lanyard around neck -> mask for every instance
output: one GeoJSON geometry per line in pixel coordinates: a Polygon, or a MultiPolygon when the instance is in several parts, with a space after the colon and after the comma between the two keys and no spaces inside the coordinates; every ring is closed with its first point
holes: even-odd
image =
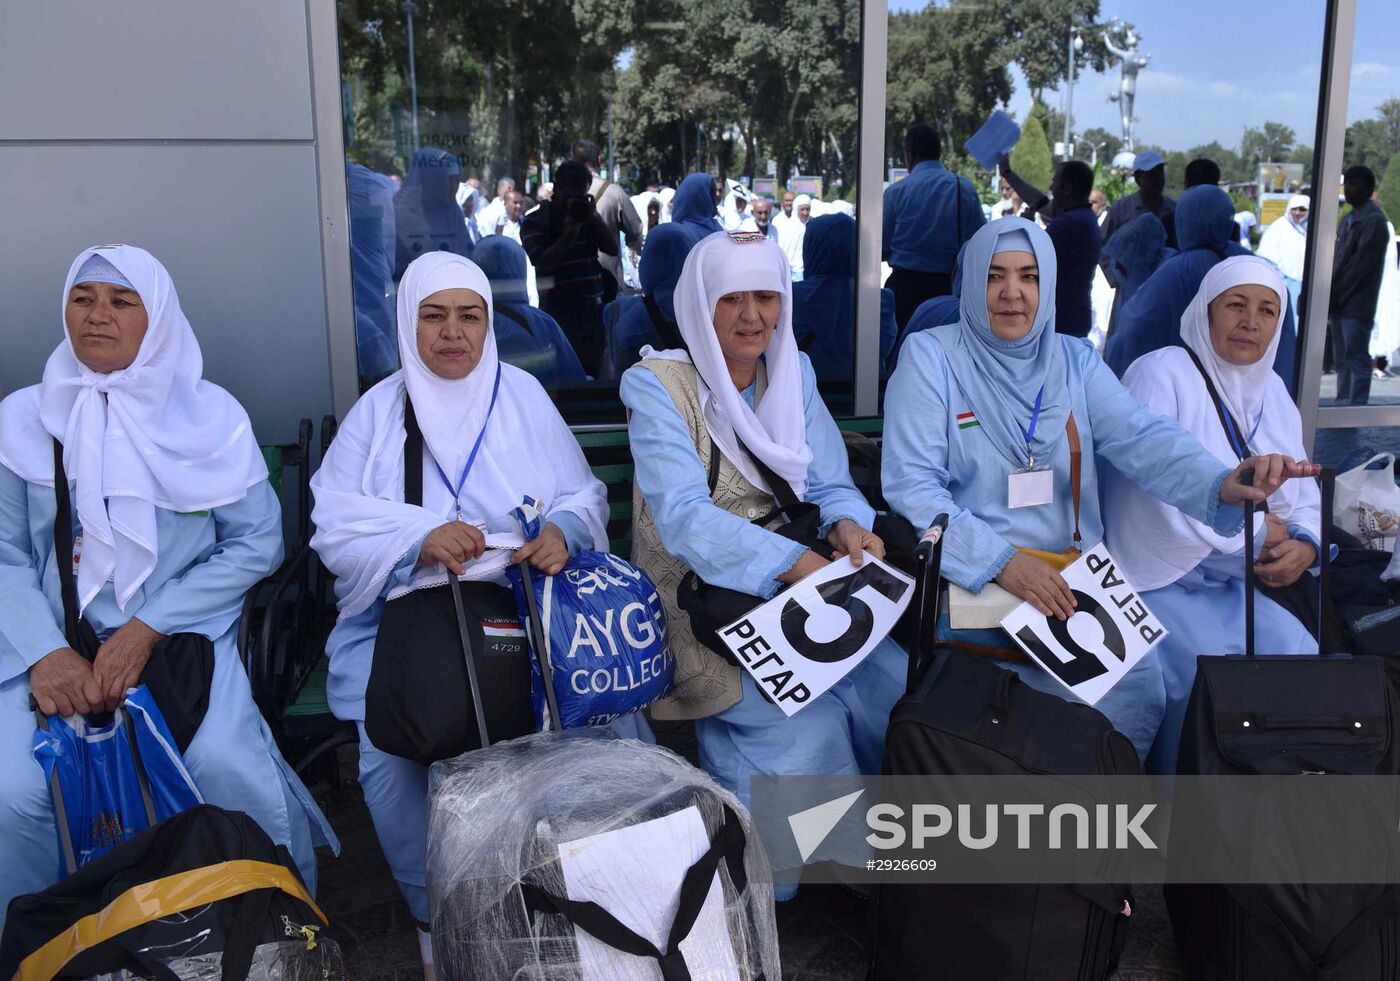
{"type": "Polygon", "coordinates": [[[498,362],[490,403],[485,419],[455,487],[442,469],[440,464],[434,459],[435,468],[444,485],[454,499],[456,518],[460,521],[462,513],[460,495],[480,450],[497,400],[501,377],[501,368],[498,362]]]}
{"type": "Polygon", "coordinates": [[[1031,448],[1038,422],[1038,418],[1041,410],[1044,392],[1043,384],[1037,394],[1029,426],[1022,430],[1026,440],[1027,462],[1027,468],[1035,466],[1031,448]]]}

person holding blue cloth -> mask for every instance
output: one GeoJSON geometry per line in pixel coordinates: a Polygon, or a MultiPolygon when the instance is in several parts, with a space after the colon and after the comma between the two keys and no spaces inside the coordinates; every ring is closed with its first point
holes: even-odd
{"type": "MultiPolygon", "coordinates": [[[[1009,217],[981,228],[968,245],[962,270],[960,321],[909,337],[887,391],[882,467],[883,491],[893,509],[921,529],[945,512],[951,517],[944,541],[943,576],[952,583],[977,595],[992,583],[1046,615],[1068,620],[1076,602],[1059,571],[1081,550],[1104,537],[1097,460],[1100,456],[1148,493],[1225,535],[1241,529],[1245,499],[1262,500],[1279,485],[1286,461],[1282,456],[1251,458],[1234,467],[1224,465],[1182,428],[1142,407],[1118,382],[1088,341],[1054,333],[1055,255],[1049,236],[1030,221],[1009,217]],[[1256,471],[1254,486],[1245,486],[1240,476],[1250,467],[1256,471]]],[[[1155,653],[1149,653],[1096,705],[1145,757],[1165,709],[1162,670],[1155,653]]],[[[1001,628],[951,631],[941,622],[940,637],[993,657],[1034,687],[1067,697],[1069,693],[1050,674],[1022,657],[1001,628]]]]}
{"type": "MultiPolygon", "coordinates": [[[[1270,262],[1255,256],[1237,256],[1216,264],[1206,275],[1182,321],[1183,347],[1168,347],[1138,359],[1123,377],[1128,392],[1152,411],[1178,423],[1199,439],[1221,466],[1230,466],[1257,451],[1304,457],[1301,417],[1282,379],[1271,369],[1281,339],[1288,296],[1286,284],[1270,262]]],[[[1108,545],[1122,569],[1169,632],[1156,650],[1165,677],[1166,713],[1147,762],[1152,773],[1174,774],[1186,708],[1197,670],[1197,655],[1243,653],[1244,531],[1225,534],[1161,503],[1111,468],[1105,482],[1105,519],[1108,545]]],[[[1268,511],[1255,514],[1258,589],[1291,587],[1316,565],[1321,514],[1320,489],[1312,479],[1289,480],[1270,498],[1268,511]]],[[[1318,642],[1295,615],[1260,591],[1255,598],[1255,648],[1262,654],[1318,653],[1318,642]]],[[[1305,590],[1308,597],[1317,595],[1315,580],[1305,590]]]]}
{"type": "MultiPolygon", "coordinates": [[[[701,764],[748,806],[751,777],[758,775],[879,773],[889,712],[903,692],[907,659],[903,650],[887,636],[861,664],[790,718],[761,691],[747,672],[698,641],[676,597],[679,584],[692,569],[705,583],[751,595],[755,605],[829,564],[816,550],[774,531],[786,520],[776,503],[786,491],[773,483],[782,480],[799,501],[817,505],[820,520],[816,531],[835,552],[859,564],[863,550],[883,558],[884,543],[870,531],[875,513],[851,481],[843,438],[818,393],[811,361],[798,350],[791,325],[792,293],[786,253],[757,232],[710,235],[689,253],[674,301],[684,349],[651,350],[623,375],[619,394],[630,411],[629,434],[635,465],[633,561],[653,578],[665,607],[671,648],[676,663],[674,691],[650,706],[654,719],[694,719],[701,764]]],[[[774,889],[778,899],[792,898],[794,886],[774,889]]]]}
{"type": "MultiPolygon", "coordinates": [[[[492,325],[492,291],[486,275],[472,261],[448,252],[428,252],[409,265],[397,291],[400,369],[363,395],[348,414],[311,484],[314,500],[312,546],[334,576],[339,615],[328,641],[327,703],[338,718],[355,722],[360,736],[359,780],[385,856],[416,921],[425,968],[432,965],[425,871],[428,813],[428,766],[378,749],[365,734],[365,705],[378,629],[389,594],[446,581],[449,575],[506,586],[506,564],[526,562],[547,575],[558,573],[572,554],[606,545],[607,491],[591,473],[581,450],[540,383],[527,372],[501,361],[492,325]],[[522,545],[512,510],[533,497],[545,522],[539,535],[522,545]],[[422,460],[405,460],[405,399],[410,403],[423,439],[422,460]],[[405,502],[405,466],[421,467],[422,506],[405,502]],[[486,535],[513,535],[518,548],[487,548],[486,535]]],[[[651,738],[639,712],[618,720],[627,735],[651,738]]]]}
{"type": "Polygon", "coordinates": [[[33,753],[36,722],[29,697],[47,717],[111,712],[138,685],[164,637],[199,634],[212,645],[213,666],[204,714],[183,752],[183,764],[204,802],[250,815],[275,843],[288,847],[309,890],[316,890],[316,845],[339,846],[318,807],[280,753],[257,707],[236,646],[236,629],[247,591],[278,567],[283,557],[281,509],[246,411],[228,392],[204,379],[201,350],[165,266],[141,247],[114,245],[86,249],[74,259],[63,287],[62,340],[48,359],[41,383],[20,389],[0,402],[0,927],[11,898],[44,889],[61,878],[58,836],[48,780],[33,753]],[[71,580],[78,613],[95,634],[96,653],[73,650],[64,628],[63,561],[57,552],[56,439],[71,501],[71,580]]]}

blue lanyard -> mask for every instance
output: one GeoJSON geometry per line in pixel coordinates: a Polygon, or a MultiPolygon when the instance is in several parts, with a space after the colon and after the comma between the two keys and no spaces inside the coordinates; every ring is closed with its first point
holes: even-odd
{"type": "Polygon", "coordinates": [[[1222,412],[1227,424],[1227,434],[1233,450],[1240,459],[1244,459],[1250,455],[1248,445],[1254,439],[1262,420],[1262,408],[1248,437],[1242,441],[1236,428],[1231,414],[1227,412],[1222,412]]]}
{"type": "Polygon", "coordinates": [[[1036,397],[1029,426],[1022,431],[1025,437],[1028,461],[1027,468],[1034,466],[1034,459],[1031,453],[1031,447],[1038,422],[1038,418],[1041,410],[1044,391],[1043,384],[1036,397]]]}
{"type": "Polygon", "coordinates": [[[456,507],[456,516],[459,521],[462,513],[461,508],[460,495],[483,442],[486,430],[497,400],[501,376],[501,368],[498,362],[491,399],[486,417],[455,488],[435,459],[435,467],[444,485],[453,496],[456,507]]]}

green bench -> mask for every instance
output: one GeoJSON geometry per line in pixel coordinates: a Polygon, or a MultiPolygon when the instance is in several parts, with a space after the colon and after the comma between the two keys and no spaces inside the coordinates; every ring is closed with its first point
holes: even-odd
{"type": "MultiPolygon", "coordinates": [[[[356,739],[354,728],[332,717],[325,698],[329,662],[322,651],[287,684],[288,698],[280,705],[268,705],[278,716],[268,720],[285,751],[289,751],[299,773],[327,750],[356,739]]],[[[630,557],[631,547],[633,465],[626,428],[582,431],[575,435],[595,476],[606,485],[609,514],[607,529],[610,551],[625,558],[630,557]]],[[[856,433],[879,440],[883,427],[882,416],[839,419],[838,426],[845,432],[856,433]]],[[[328,595],[321,597],[321,613],[326,622],[334,623],[334,600],[328,595]]],[[[334,432],[334,420],[327,416],[322,429],[322,456],[334,432]]],[[[323,576],[318,579],[318,587],[327,579],[323,576]]]]}

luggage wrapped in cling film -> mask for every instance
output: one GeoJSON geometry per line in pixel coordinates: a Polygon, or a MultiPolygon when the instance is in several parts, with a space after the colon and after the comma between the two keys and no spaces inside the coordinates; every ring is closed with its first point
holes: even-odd
{"type": "Polygon", "coordinates": [[[427,880],[436,972],[441,981],[496,978],[537,981],[646,981],[703,978],[709,981],[776,981],[781,977],[770,868],[743,806],[702,772],[668,750],[612,736],[606,728],[538,733],[434,764],[430,771],[427,880]]]}

